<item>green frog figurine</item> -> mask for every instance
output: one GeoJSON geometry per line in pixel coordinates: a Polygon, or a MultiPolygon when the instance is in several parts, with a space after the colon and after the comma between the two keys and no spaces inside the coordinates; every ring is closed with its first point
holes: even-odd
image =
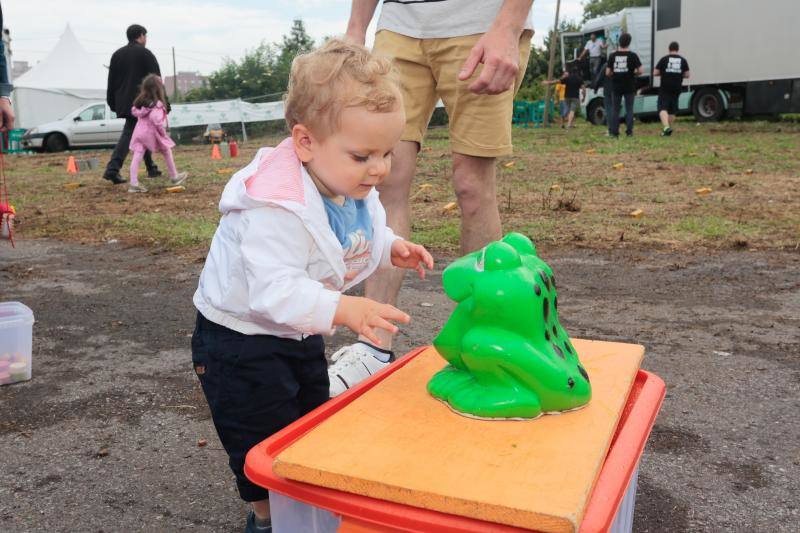
{"type": "Polygon", "coordinates": [[[554,413],[581,408],[589,402],[591,395],[589,376],[580,362],[567,334],[558,321],[555,279],[549,266],[537,256],[532,241],[519,233],[509,233],[504,238],[453,262],[442,274],[445,293],[458,304],[447,322],[433,343],[438,352],[449,364],[431,378],[427,388],[430,394],[448,404],[451,409],[466,416],[484,419],[533,419],[544,413],[554,413]]]}

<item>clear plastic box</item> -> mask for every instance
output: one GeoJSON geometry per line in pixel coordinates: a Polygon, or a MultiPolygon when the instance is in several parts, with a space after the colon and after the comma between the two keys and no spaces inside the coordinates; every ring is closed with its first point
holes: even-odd
{"type": "Polygon", "coordinates": [[[23,381],[30,380],[32,373],[32,329],[34,318],[32,310],[20,302],[0,302],[0,386],[23,381]]]}

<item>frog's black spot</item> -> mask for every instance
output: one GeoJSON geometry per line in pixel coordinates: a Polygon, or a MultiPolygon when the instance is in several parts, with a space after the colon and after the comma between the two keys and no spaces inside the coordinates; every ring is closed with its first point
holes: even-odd
{"type": "Polygon", "coordinates": [[[571,389],[573,388],[575,384],[574,380],[570,377],[567,382],[569,388],[571,389]]]}
{"type": "Polygon", "coordinates": [[[559,356],[563,359],[565,359],[565,356],[562,350],[554,343],[551,344],[554,350],[557,354],[559,356]]]}
{"type": "Polygon", "coordinates": [[[554,299],[554,307],[557,311],[558,306],[557,305],[557,295],[554,299]]]}
{"type": "Polygon", "coordinates": [[[551,273],[550,280],[551,284],[554,290],[556,288],[556,284],[554,276],[551,273]]]}
{"type": "Polygon", "coordinates": [[[568,342],[564,342],[564,346],[566,350],[569,354],[573,354],[572,350],[568,342]]]}
{"type": "Polygon", "coordinates": [[[541,294],[541,289],[539,285],[537,284],[534,285],[534,290],[537,296],[540,296],[541,294]]]}
{"type": "Polygon", "coordinates": [[[549,332],[546,328],[544,332],[547,342],[548,341],[550,341],[551,337],[549,332]]]}
{"type": "Polygon", "coordinates": [[[558,336],[557,328],[555,324],[552,326],[552,330],[553,336],[557,338],[558,336]]]}
{"type": "Polygon", "coordinates": [[[543,303],[543,316],[545,323],[548,321],[549,315],[549,302],[548,298],[544,298],[543,303]]]}
{"type": "Polygon", "coordinates": [[[539,276],[542,281],[544,284],[546,289],[549,290],[550,288],[550,282],[545,272],[541,270],[539,272],[539,276]]]}
{"type": "Polygon", "coordinates": [[[578,370],[588,383],[590,380],[588,374],[584,368],[580,365],[577,365],[578,370]]]}

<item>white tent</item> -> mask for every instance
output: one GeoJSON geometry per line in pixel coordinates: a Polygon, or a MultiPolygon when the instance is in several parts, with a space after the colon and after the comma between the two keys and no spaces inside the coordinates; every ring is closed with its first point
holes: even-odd
{"type": "Polygon", "coordinates": [[[18,127],[29,128],[64,117],[67,113],[91,101],[105,101],[108,70],[83,48],[68,25],[58,43],[46,58],[13,82],[14,88],[12,99],[18,121],[18,127]]]}

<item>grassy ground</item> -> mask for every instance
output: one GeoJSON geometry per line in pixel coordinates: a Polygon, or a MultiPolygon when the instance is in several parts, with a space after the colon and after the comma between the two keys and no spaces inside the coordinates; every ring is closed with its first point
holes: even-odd
{"type": "MultiPolygon", "coordinates": [[[[505,231],[518,230],[547,245],[601,248],[631,246],[685,249],[695,247],[797,248],[800,243],[800,124],[792,122],[751,122],[696,125],[692,122],[680,122],[672,138],[660,138],[657,124],[638,124],[635,138],[614,140],[604,137],[604,130],[581,122],[574,131],[514,128],[515,156],[498,159],[498,198],[505,231]]],[[[67,154],[42,154],[5,157],[12,201],[18,209],[18,234],[24,237],[49,237],[86,242],[117,240],[189,252],[206,249],[219,217],[216,206],[223,187],[234,170],[246,164],[260,145],[273,145],[280,137],[251,140],[236,160],[211,161],[209,147],[179,147],[176,152],[178,167],[191,173],[185,193],[166,193],[166,180],[144,181],[152,190],[146,195],[127,195],[125,186],[113,187],[101,178],[101,170],[72,175],[65,172],[67,154]],[[69,189],[63,185],[79,181],[81,188],[69,189]]],[[[452,169],[446,128],[431,130],[422,151],[412,197],[414,238],[436,250],[449,253],[458,250],[459,210],[446,211],[443,206],[455,200],[450,181],[452,169]]],[[[110,155],[108,150],[77,152],[76,157],[99,157],[103,166],[110,155]]]]}

